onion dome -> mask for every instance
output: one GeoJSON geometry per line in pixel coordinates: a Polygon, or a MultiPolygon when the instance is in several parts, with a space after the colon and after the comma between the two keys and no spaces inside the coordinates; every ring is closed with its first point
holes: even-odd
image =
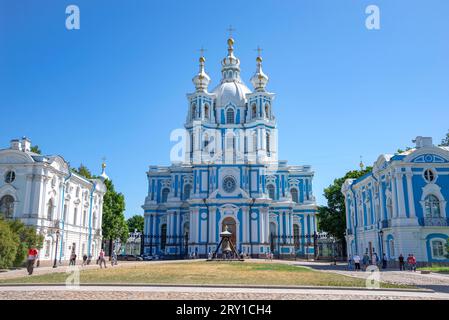
{"type": "Polygon", "coordinates": [[[104,182],[104,180],[108,180],[109,178],[106,173],[105,171],[106,167],[106,164],[103,160],[102,167],[102,172],[100,176],[100,177],[104,182]]]}
{"type": "Polygon", "coordinates": [[[262,66],[262,59],[260,55],[256,58],[257,64],[257,68],[256,72],[250,80],[254,87],[256,91],[265,91],[265,87],[267,84],[269,79],[267,75],[263,73],[262,66]]]}
{"type": "Polygon", "coordinates": [[[208,85],[209,84],[211,79],[204,69],[205,65],[205,60],[204,56],[199,57],[200,66],[198,74],[193,77],[192,81],[195,85],[196,91],[207,91],[208,85]]]}
{"type": "Polygon", "coordinates": [[[240,82],[240,60],[234,56],[234,50],[233,45],[235,39],[229,38],[227,42],[228,44],[228,53],[226,57],[221,61],[222,67],[222,78],[221,82],[227,82],[236,81],[240,82]]]}

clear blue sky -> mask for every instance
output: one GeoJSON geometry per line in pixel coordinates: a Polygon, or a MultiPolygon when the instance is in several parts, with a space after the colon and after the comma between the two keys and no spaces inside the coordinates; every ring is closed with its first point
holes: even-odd
{"type": "Polygon", "coordinates": [[[183,125],[187,110],[186,94],[194,89],[191,79],[197,71],[198,48],[206,47],[206,68],[212,79],[211,88],[219,81],[220,60],[226,53],[227,26],[235,26],[236,54],[241,60],[242,76],[247,84],[255,69],[255,47],[263,46],[264,70],[270,77],[268,89],[277,94],[274,109],[278,120],[280,157],[292,164],[311,164],[315,170],[314,191],[320,204],[325,203],[322,189],[347,171],[358,167],[361,154],[366,164],[372,164],[380,153],[392,153],[411,144],[411,139],[418,135],[432,136],[439,143],[449,128],[449,0],[412,1],[408,0],[364,1],[336,0],[284,1],[102,1],[98,0],[52,1],[2,1],[0,5],[0,148],[7,147],[10,139],[26,135],[47,154],[60,154],[74,166],[84,163],[96,173],[100,171],[101,157],[107,156],[107,172],[126,199],[128,216],[141,213],[147,186],[145,173],[149,165],[165,165],[169,163],[170,131],[183,125]],[[81,12],[81,30],[69,31],[65,28],[65,7],[70,4],[78,5],[81,12]],[[381,15],[381,30],[374,31],[365,29],[365,8],[371,4],[379,5],[381,15]]]}

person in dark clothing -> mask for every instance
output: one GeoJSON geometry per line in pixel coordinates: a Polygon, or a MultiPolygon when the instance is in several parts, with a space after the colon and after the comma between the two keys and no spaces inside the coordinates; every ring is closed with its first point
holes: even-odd
{"type": "Polygon", "coordinates": [[[387,267],[387,261],[388,263],[386,255],[384,252],[382,259],[382,269],[386,269],[387,267]]]}
{"type": "Polygon", "coordinates": [[[404,271],[404,258],[402,254],[400,254],[399,259],[399,267],[400,271],[404,271]]]}
{"type": "Polygon", "coordinates": [[[84,254],[83,257],[83,261],[82,266],[85,266],[87,264],[87,260],[88,258],[86,254],[84,254]]]}

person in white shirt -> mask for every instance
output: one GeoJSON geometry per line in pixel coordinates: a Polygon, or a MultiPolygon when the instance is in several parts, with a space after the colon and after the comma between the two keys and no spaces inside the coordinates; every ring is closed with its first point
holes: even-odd
{"type": "Polygon", "coordinates": [[[355,266],[355,271],[361,270],[360,269],[360,261],[361,259],[359,255],[355,254],[353,257],[354,262],[355,266]]]}

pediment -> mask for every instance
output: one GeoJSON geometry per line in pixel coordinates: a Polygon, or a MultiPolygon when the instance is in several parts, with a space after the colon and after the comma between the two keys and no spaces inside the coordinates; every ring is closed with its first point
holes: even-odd
{"type": "Polygon", "coordinates": [[[15,150],[2,150],[4,151],[0,151],[0,164],[23,164],[34,163],[34,161],[30,155],[24,152],[19,151],[15,150]]]}

